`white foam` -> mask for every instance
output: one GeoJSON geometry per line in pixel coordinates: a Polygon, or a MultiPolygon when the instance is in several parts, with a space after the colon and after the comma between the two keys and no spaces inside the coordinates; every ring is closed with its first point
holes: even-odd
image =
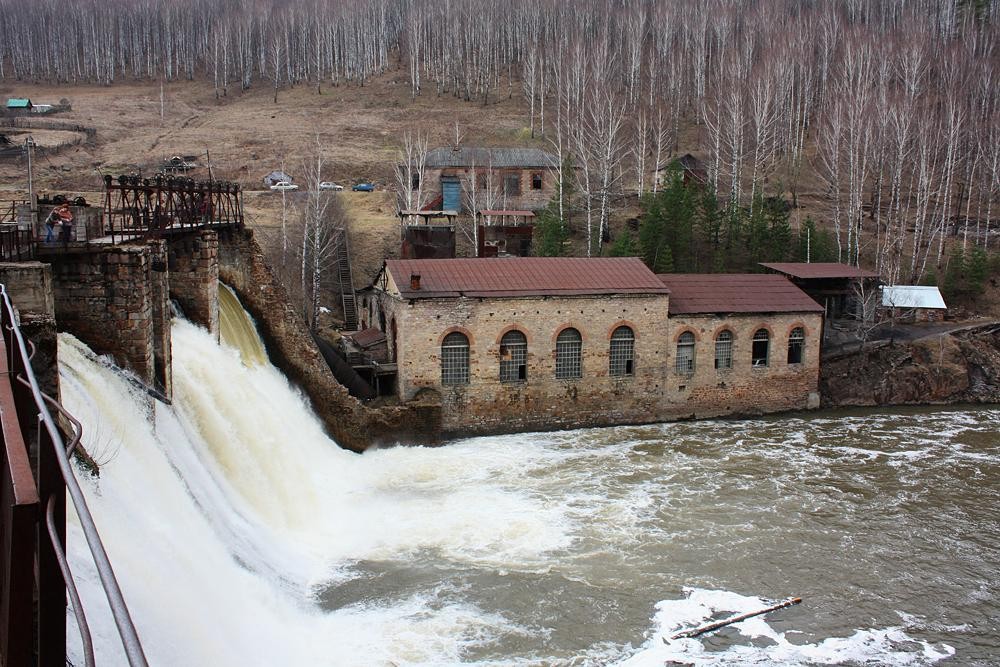
{"type": "Polygon", "coordinates": [[[746,596],[727,591],[688,588],[684,599],[660,601],[656,606],[653,630],[648,640],[634,655],[619,663],[619,667],[659,667],[671,661],[700,666],[742,664],[768,665],[811,664],[833,664],[928,665],[954,655],[955,649],[947,645],[936,646],[911,637],[900,627],[858,630],[848,637],[830,637],[814,643],[794,644],[787,639],[787,632],[778,632],[769,625],[766,616],[758,616],[730,626],[747,639],[721,651],[708,649],[703,640],[708,637],[672,639],[680,631],[699,627],[723,611],[719,618],[756,611],[772,604],[758,597],[746,596]],[[767,639],[766,646],[755,646],[748,640],[762,638],[767,639]]]}

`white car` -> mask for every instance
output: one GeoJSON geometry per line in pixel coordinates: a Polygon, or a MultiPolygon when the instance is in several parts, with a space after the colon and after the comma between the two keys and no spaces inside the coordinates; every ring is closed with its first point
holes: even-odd
{"type": "Polygon", "coordinates": [[[319,190],[323,190],[342,191],[344,187],[336,183],[330,182],[319,182],[319,190]]]}
{"type": "Polygon", "coordinates": [[[286,181],[282,181],[270,186],[270,190],[275,191],[291,191],[298,190],[298,185],[296,185],[286,181]]]}

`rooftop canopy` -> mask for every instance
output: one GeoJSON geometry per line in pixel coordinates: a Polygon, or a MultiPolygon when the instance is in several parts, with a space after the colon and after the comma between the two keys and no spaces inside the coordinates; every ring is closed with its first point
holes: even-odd
{"type": "Polygon", "coordinates": [[[669,314],[734,313],[819,312],[823,312],[824,308],[783,276],[772,274],[658,274],[658,278],[669,288],[671,296],[669,308],[669,314]]]}
{"type": "Polygon", "coordinates": [[[796,262],[787,262],[783,263],[761,263],[760,266],[794,278],[805,279],[843,279],[878,278],[879,274],[850,265],[831,262],[808,263],[796,262]]]}
{"type": "Polygon", "coordinates": [[[478,297],[571,296],[609,294],[669,294],[668,288],[638,258],[557,258],[529,257],[525,258],[430,259],[418,260],[387,260],[385,266],[403,298],[478,297]],[[413,289],[411,279],[419,275],[419,289],[413,289]]]}
{"type": "Polygon", "coordinates": [[[947,309],[946,305],[938,288],[933,286],[884,286],[882,290],[882,305],[886,307],[910,309],[914,308],[927,309],[947,309]]]}
{"type": "Polygon", "coordinates": [[[428,151],[424,166],[431,168],[464,167],[491,168],[554,168],[558,166],[558,159],[552,154],[540,149],[530,148],[482,148],[462,147],[457,149],[449,148],[438,148],[428,151]]]}

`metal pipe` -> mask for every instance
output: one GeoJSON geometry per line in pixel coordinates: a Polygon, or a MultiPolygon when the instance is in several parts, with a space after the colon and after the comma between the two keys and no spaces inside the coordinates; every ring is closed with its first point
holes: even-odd
{"type": "Polygon", "coordinates": [[[75,583],[55,525],[54,514],[55,500],[54,496],[50,496],[47,501],[46,514],[46,524],[51,542],[53,546],[57,561],[69,594],[83,645],[84,656],[87,667],[95,667],[95,661],[92,637],[79,594],[75,583]]]}
{"type": "MultiPolygon", "coordinates": [[[[45,405],[45,401],[30,365],[26,364],[25,371],[35,403],[39,411],[39,416],[52,440],[58,465],[65,481],[67,490],[76,510],[99,575],[129,663],[133,667],[147,667],[148,663],[119,585],[89,509],[66,453],[61,435],[45,405]]],[[[0,292],[3,298],[3,307],[13,326],[12,331],[22,358],[28,357],[25,341],[14,317],[14,310],[5,286],[0,285],[0,292]]]]}

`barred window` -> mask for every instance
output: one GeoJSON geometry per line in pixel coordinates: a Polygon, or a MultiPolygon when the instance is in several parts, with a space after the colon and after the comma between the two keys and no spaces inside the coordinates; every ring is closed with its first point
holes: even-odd
{"type": "Polygon", "coordinates": [[[459,332],[451,332],[444,338],[441,348],[442,385],[463,385],[469,383],[469,342],[467,337],[459,332]]]}
{"type": "Polygon", "coordinates": [[[500,381],[506,383],[527,381],[526,367],[527,347],[527,341],[525,335],[518,330],[508,331],[501,339],[500,346],[500,381]]]}
{"type": "Polygon", "coordinates": [[[692,332],[684,332],[678,339],[675,363],[675,372],[684,375],[689,375],[694,373],[695,367],[695,338],[692,332]]]}
{"type": "Polygon", "coordinates": [[[752,365],[755,367],[765,367],[769,365],[769,332],[765,329],[760,329],[755,332],[752,341],[752,365]]]}
{"type": "Polygon", "coordinates": [[[733,337],[730,331],[726,330],[719,333],[716,338],[715,345],[715,368],[719,370],[726,370],[732,368],[732,345],[733,337]]]}
{"type": "Polygon", "coordinates": [[[788,341],[788,347],[787,364],[799,364],[803,362],[804,339],[804,329],[797,327],[791,331],[788,341]]]}
{"type": "Polygon", "coordinates": [[[568,328],[559,333],[556,343],[556,379],[570,379],[582,377],[582,366],[581,362],[582,342],[581,334],[574,328],[568,328]]]}
{"type": "Polygon", "coordinates": [[[621,326],[616,329],[611,336],[609,354],[609,372],[611,376],[634,376],[634,332],[628,326],[621,326]]]}

